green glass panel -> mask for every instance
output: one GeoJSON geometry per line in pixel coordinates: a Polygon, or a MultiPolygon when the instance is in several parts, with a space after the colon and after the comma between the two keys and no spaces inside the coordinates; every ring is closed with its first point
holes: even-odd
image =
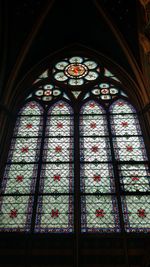
{"type": "Polygon", "coordinates": [[[30,229],[31,221],[31,217],[33,200],[31,196],[2,196],[4,197],[0,197],[0,231],[18,231],[16,232],[23,231],[29,231],[30,229]]]}
{"type": "Polygon", "coordinates": [[[36,226],[35,231],[38,232],[56,232],[54,233],[61,232],[72,232],[73,222],[73,215],[72,200],[72,196],[60,195],[50,196],[46,195],[48,196],[39,196],[38,202],[37,213],[36,222],[36,226]]]}
{"type": "Polygon", "coordinates": [[[136,196],[123,196],[122,199],[122,206],[124,218],[126,232],[150,232],[150,197],[145,195],[142,196],[138,195],[140,196],[134,195],[136,196]]]}
{"type": "Polygon", "coordinates": [[[40,184],[40,192],[47,193],[65,193],[72,192],[73,188],[73,168],[72,164],[68,163],[70,164],[64,163],[66,164],[61,164],[57,163],[59,164],[50,164],[42,165],[41,177],[40,184]]]}
{"type": "Polygon", "coordinates": [[[119,220],[118,209],[116,203],[116,199],[112,196],[104,196],[100,195],[96,196],[92,195],[88,195],[86,196],[82,196],[82,207],[81,212],[82,228],[82,232],[118,232],[119,230],[119,220]]]}
{"type": "Polygon", "coordinates": [[[32,164],[10,164],[12,165],[7,165],[5,171],[2,183],[2,193],[11,194],[15,193],[18,194],[29,194],[30,192],[33,193],[35,185],[37,173],[37,166],[32,164]]]}

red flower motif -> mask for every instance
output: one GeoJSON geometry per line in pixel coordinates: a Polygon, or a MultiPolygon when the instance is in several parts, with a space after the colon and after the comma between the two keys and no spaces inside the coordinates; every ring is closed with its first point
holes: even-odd
{"type": "Polygon", "coordinates": [[[54,181],[60,181],[61,177],[60,175],[54,175],[54,181]]]}
{"type": "Polygon", "coordinates": [[[92,147],[91,150],[91,151],[95,153],[98,152],[99,149],[98,146],[96,146],[96,145],[92,147]]]}
{"type": "Polygon", "coordinates": [[[92,129],[96,128],[97,124],[96,126],[96,123],[92,122],[90,125],[90,126],[92,129]]]}
{"type": "Polygon", "coordinates": [[[131,177],[132,181],[139,181],[139,177],[131,177]]]}
{"type": "Polygon", "coordinates": [[[28,106],[32,109],[36,108],[35,107],[35,104],[32,104],[32,103],[28,106]]]}
{"type": "Polygon", "coordinates": [[[95,103],[90,103],[89,107],[92,108],[96,107],[95,106],[95,103]]]}
{"type": "Polygon", "coordinates": [[[133,151],[133,147],[131,146],[126,146],[126,150],[129,152],[132,152],[133,151]]]}
{"type": "Polygon", "coordinates": [[[93,177],[94,181],[99,182],[101,180],[101,176],[99,175],[94,175],[93,177]]]}
{"type": "Polygon", "coordinates": [[[100,91],[104,94],[108,94],[109,92],[109,90],[107,89],[103,89],[100,91]]]}
{"type": "Polygon", "coordinates": [[[59,103],[58,106],[59,108],[63,108],[64,106],[64,104],[63,103],[59,103]]]}
{"type": "Polygon", "coordinates": [[[96,217],[104,217],[105,215],[105,213],[103,209],[99,209],[97,210],[96,211],[96,217]]]}
{"type": "Polygon", "coordinates": [[[127,127],[128,126],[128,122],[121,122],[122,127],[127,127]]]}
{"type": "Polygon", "coordinates": [[[120,101],[120,102],[117,103],[118,106],[124,106],[124,103],[120,101]]]}
{"type": "Polygon", "coordinates": [[[27,153],[29,149],[28,147],[22,147],[21,150],[22,153],[27,153]]]}
{"type": "Polygon", "coordinates": [[[54,209],[56,210],[52,209],[51,213],[51,217],[54,218],[60,217],[59,216],[59,210],[54,209]]]}
{"type": "Polygon", "coordinates": [[[62,147],[61,146],[57,146],[56,148],[55,146],[55,152],[58,153],[62,152],[62,147]]]}
{"type": "Polygon", "coordinates": [[[46,97],[47,96],[51,95],[51,90],[46,90],[45,93],[46,97]]]}
{"type": "Polygon", "coordinates": [[[16,218],[17,216],[18,210],[16,209],[14,209],[10,211],[9,216],[11,218],[16,218]]]}
{"type": "Polygon", "coordinates": [[[26,128],[28,129],[32,128],[33,125],[30,123],[31,124],[26,124],[26,128]]]}
{"type": "Polygon", "coordinates": [[[63,124],[60,122],[57,123],[57,128],[63,128],[63,124]]]}
{"type": "Polygon", "coordinates": [[[138,216],[142,218],[146,217],[145,210],[146,209],[139,209],[138,212],[138,216]]]}
{"type": "Polygon", "coordinates": [[[18,182],[22,182],[24,177],[22,175],[18,175],[17,174],[16,179],[18,182]]]}

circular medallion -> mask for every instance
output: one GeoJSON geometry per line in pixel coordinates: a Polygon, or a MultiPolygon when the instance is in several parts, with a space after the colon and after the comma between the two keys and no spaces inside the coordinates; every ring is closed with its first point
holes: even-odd
{"type": "Polygon", "coordinates": [[[48,96],[52,94],[52,91],[50,90],[46,90],[44,93],[44,95],[48,96]]]}
{"type": "Polygon", "coordinates": [[[105,89],[107,88],[101,90],[102,95],[103,94],[109,94],[109,89],[105,89]]]}
{"type": "Polygon", "coordinates": [[[87,74],[88,70],[86,66],[84,64],[80,64],[76,63],[74,64],[70,64],[66,67],[65,72],[65,73],[68,77],[75,78],[79,78],[83,77],[87,74]]]}
{"type": "Polygon", "coordinates": [[[53,75],[54,75],[54,79],[60,82],[64,82],[66,84],[73,86],[81,86],[97,79],[100,72],[100,67],[97,62],[93,61],[86,57],[76,56],[72,56],[74,57],[66,58],[65,58],[59,62],[56,63],[52,71],[53,75]]]}
{"type": "Polygon", "coordinates": [[[100,93],[100,89],[96,88],[97,89],[93,89],[92,92],[94,95],[99,95],[100,93]]]}
{"type": "Polygon", "coordinates": [[[43,94],[43,90],[37,90],[35,93],[36,96],[42,96],[43,94]]]}

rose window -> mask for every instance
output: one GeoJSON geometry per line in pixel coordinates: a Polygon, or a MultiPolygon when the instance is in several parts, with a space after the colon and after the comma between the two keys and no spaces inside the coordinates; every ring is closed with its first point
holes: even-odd
{"type": "Polygon", "coordinates": [[[54,100],[56,98],[60,97],[62,94],[61,90],[57,87],[51,84],[44,84],[46,85],[41,85],[35,90],[33,94],[35,98],[36,98],[45,102],[48,102],[54,100]]]}
{"type": "Polygon", "coordinates": [[[96,62],[91,60],[87,58],[75,56],[74,57],[68,58],[64,60],[59,62],[56,64],[54,70],[53,68],[54,77],[57,81],[62,82],[68,83],[70,85],[75,86],[79,86],[84,84],[85,83],[96,80],[97,79],[100,72],[100,68],[96,62]]]}

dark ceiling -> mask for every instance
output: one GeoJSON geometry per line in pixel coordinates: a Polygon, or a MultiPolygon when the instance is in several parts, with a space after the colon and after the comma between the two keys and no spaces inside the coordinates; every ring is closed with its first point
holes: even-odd
{"type": "MultiPolygon", "coordinates": [[[[64,47],[73,43],[79,43],[104,54],[112,59],[124,68],[133,76],[132,70],[128,64],[122,50],[118,44],[116,39],[109,28],[105,21],[100,14],[92,0],[78,0],[74,1],[68,0],[55,0],[52,8],[45,19],[43,24],[35,38],[19,72],[18,81],[22,78],[27,71],[45,57],[54,52],[64,47]]],[[[41,14],[48,0],[15,0],[11,1],[5,0],[1,0],[2,2],[3,15],[5,24],[3,27],[4,34],[7,41],[4,50],[6,56],[5,81],[6,81],[16,61],[18,55],[29,33],[41,14]]],[[[120,31],[124,37],[138,62],[139,60],[139,55],[137,37],[137,32],[136,28],[137,22],[136,16],[137,12],[136,7],[136,0],[99,0],[99,3],[110,19],[120,31]]]]}

